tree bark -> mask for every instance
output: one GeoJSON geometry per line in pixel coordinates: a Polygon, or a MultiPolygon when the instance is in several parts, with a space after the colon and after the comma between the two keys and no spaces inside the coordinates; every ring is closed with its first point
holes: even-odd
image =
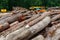
{"type": "Polygon", "coordinates": [[[11,22],[10,27],[11,27],[19,23],[20,22],[16,21],[12,23],[11,22]]]}
{"type": "Polygon", "coordinates": [[[56,28],[58,29],[54,32],[54,34],[52,38],[52,40],[60,40],[60,28],[56,28]]]}
{"type": "Polygon", "coordinates": [[[52,26],[47,33],[47,36],[45,40],[52,40],[52,38],[54,35],[56,30],[60,27],[60,23],[56,25],[54,25],[52,26]]]}
{"type": "Polygon", "coordinates": [[[48,16],[50,12],[43,12],[45,13],[41,14],[41,16],[34,20],[27,24],[30,26],[31,26],[37,23],[47,16],[48,16]]]}
{"type": "Polygon", "coordinates": [[[41,15],[38,14],[31,17],[31,18],[19,23],[18,21],[14,22],[15,23],[10,24],[10,28],[0,33],[0,35],[2,35],[6,37],[6,35],[7,35],[12,32],[22,27],[31,21],[39,17],[41,15]],[[15,26],[15,24],[16,24],[16,25],[15,26]],[[13,27],[13,25],[14,25],[14,26],[13,27]]]}
{"type": "Polygon", "coordinates": [[[7,35],[12,32],[13,32],[12,29],[13,31],[15,27],[16,29],[16,25],[17,26],[19,22],[17,21],[15,22],[11,24],[10,23],[10,28],[7,29],[0,33],[0,37],[1,35],[5,37],[7,36],[5,35],[7,35]]]}
{"type": "MultiPolygon", "coordinates": [[[[7,27],[8,28],[9,26],[6,26],[18,20],[19,20],[19,17],[21,17],[22,14],[19,13],[0,21],[0,27],[2,28],[0,29],[1,31],[4,30],[6,28],[2,29],[3,27],[7,27]],[[6,24],[8,22],[9,24],[6,24]],[[2,30],[1,29],[2,29],[2,30]]],[[[23,15],[26,15],[29,14],[30,11],[29,11],[23,15]]]]}
{"type": "Polygon", "coordinates": [[[50,20],[54,21],[60,18],[60,14],[59,14],[55,16],[50,20]]]}
{"type": "Polygon", "coordinates": [[[18,40],[16,39],[22,40],[26,38],[27,39],[28,39],[35,34],[43,29],[49,24],[51,20],[50,21],[50,17],[47,17],[45,18],[40,22],[28,29],[27,29],[20,33],[18,29],[18,32],[14,32],[9,34],[9,35],[6,36],[6,40],[18,40]],[[30,35],[27,35],[28,34],[30,35]],[[17,36],[16,37],[16,35],[17,35],[17,36]],[[24,35],[24,36],[23,37],[23,35],[24,35]]]}
{"type": "Polygon", "coordinates": [[[13,15],[11,14],[7,14],[3,16],[0,18],[0,21],[5,19],[6,18],[10,17],[11,16],[13,15]]]}
{"type": "Polygon", "coordinates": [[[44,40],[44,39],[43,35],[38,35],[38,36],[30,40],[44,40]]]}
{"type": "Polygon", "coordinates": [[[10,27],[9,23],[7,22],[1,25],[0,23],[0,32],[1,32],[10,27]]]}

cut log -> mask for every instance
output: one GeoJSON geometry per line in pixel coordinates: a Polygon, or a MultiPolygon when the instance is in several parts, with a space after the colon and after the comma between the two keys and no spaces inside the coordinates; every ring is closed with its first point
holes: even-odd
{"type": "Polygon", "coordinates": [[[27,39],[28,39],[35,34],[43,29],[49,24],[51,20],[50,21],[50,17],[47,17],[45,18],[40,22],[30,28],[25,30],[24,30],[21,34],[19,29],[18,32],[14,32],[9,34],[6,36],[6,40],[18,40],[16,39],[22,40],[26,38],[27,39]],[[29,34],[29,35],[26,34],[30,33],[29,34]],[[17,35],[17,36],[16,37],[16,35],[17,35]]]}
{"type": "MultiPolygon", "coordinates": [[[[20,16],[22,16],[22,14],[18,13],[19,14],[16,14],[12,16],[0,21],[0,25],[2,23],[3,24],[5,22],[11,23],[17,21],[20,16]]],[[[27,12],[23,14],[24,15],[26,15],[30,13],[30,11],[27,12]]]]}
{"type": "MultiPolygon", "coordinates": [[[[14,22],[18,20],[18,19],[22,14],[19,13],[19,14],[14,15],[5,19],[0,21],[0,25],[3,25],[1,26],[0,27],[6,27],[4,26],[8,27],[10,27],[6,25],[8,24],[4,24],[7,22],[10,23],[8,25],[14,22]]],[[[27,15],[30,11],[28,11],[28,12],[23,15],[27,15]]]]}
{"type": "Polygon", "coordinates": [[[6,15],[7,16],[8,16],[13,14],[7,13],[2,14],[4,13],[0,13],[0,17],[2,17],[6,15]]]}
{"type": "Polygon", "coordinates": [[[0,18],[0,21],[13,15],[11,14],[7,14],[3,16],[0,18]]]}
{"type": "Polygon", "coordinates": [[[47,33],[47,35],[46,40],[52,40],[52,38],[55,33],[56,30],[58,30],[56,29],[60,27],[60,23],[56,25],[54,25],[52,26],[47,33]]]}
{"type": "Polygon", "coordinates": [[[8,22],[4,23],[2,26],[0,23],[0,32],[10,27],[10,26],[8,22]]]}
{"type": "Polygon", "coordinates": [[[60,23],[60,20],[55,21],[52,22],[50,23],[54,25],[60,23]]]}
{"type": "Polygon", "coordinates": [[[38,36],[30,40],[44,40],[44,39],[43,35],[38,35],[38,36]]]}
{"type": "Polygon", "coordinates": [[[20,22],[30,18],[34,15],[30,15],[26,16],[22,15],[21,18],[20,16],[18,21],[20,21],[20,22]]]}
{"type": "Polygon", "coordinates": [[[28,10],[26,8],[18,7],[13,7],[13,10],[28,10]]]}
{"type": "Polygon", "coordinates": [[[19,23],[20,22],[16,21],[11,24],[10,23],[10,27],[11,27],[19,23]]]}
{"type": "Polygon", "coordinates": [[[58,35],[54,35],[52,38],[52,40],[60,40],[60,34],[56,34],[58,35]]]}
{"type": "Polygon", "coordinates": [[[48,34],[51,36],[53,36],[55,31],[58,30],[56,29],[60,27],[60,23],[56,25],[54,25],[49,29],[48,34]]]}
{"type": "MultiPolygon", "coordinates": [[[[20,29],[22,33],[23,29],[24,31],[26,27],[23,27],[25,25],[31,21],[33,20],[34,22],[34,18],[36,21],[36,18],[40,19],[37,17],[41,17],[40,16],[38,13],[37,15],[35,15],[31,18],[22,22],[17,25],[12,27],[4,32],[0,33],[1,34],[5,36],[9,33],[10,33],[20,28],[22,29],[20,29]],[[21,28],[22,26],[23,28],[21,28]]],[[[39,21],[39,20],[38,20],[38,21],[39,21]]]]}
{"type": "Polygon", "coordinates": [[[58,28],[54,33],[53,38],[52,36],[52,40],[60,40],[60,28],[58,28]]]}
{"type": "Polygon", "coordinates": [[[0,21],[0,24],[4,24],[2,23],[7,22],[11,23],[17,20],[20,15],[21,17],[21,14],[16,14],[18,15],[14,15],[5,19],[0,21]]]}
{"type": "Polygon", "coordinates": [[[59,14],[55,16],[50,20],[54,21],[60,18],[60,14],[59,14]]]}
{"type": "Polygon", "coordinates": [[[12,32],[13,32],[14,28],[16,28],[19,22],[17,21],[15,22],[11,24],[10,23],[10,28],[0,33],[0,37],[1,35],[5,37],[7,36],[5,35],[7,35],[12,32]]]}
{"type": "Polygon", "coordinates": [[[50,12],[44,12],[41,16],[27,24],[30,26],[31,26],[37,23],[47,16],[48,16],[50,12]]]}
{"type": "Polygon", "coordinates": [[[24,13],[28,11],[26,10],[13,10],[12,13],[15,14],[20,13],[24,13]]]}
{"type": "Polygon", "coordinates": [[[12,32],[22,27],[31,21],[39,17],[41,15],[38,14],[31,17],[31,18],[24,21],[20,23],[17,22],[17,23],[15,26],[11,25],[16,23],[16,22],[11,24],[9,25],[12,26],[8,29],[0,33],[0,35],[2,35],[6,37],[6,35],[7,35],[12,32]]]}

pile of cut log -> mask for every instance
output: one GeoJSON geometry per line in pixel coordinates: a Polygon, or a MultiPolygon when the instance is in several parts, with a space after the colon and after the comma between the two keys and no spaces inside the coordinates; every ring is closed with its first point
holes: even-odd
{"type": "Polygon", "coordinates": [[[11,12],[13,13],[11,14],[8,15],[8,14],[4,16],[3,15],[0,19],[0,40],[60,40],[60,14],[59,13],[60,11],[56,12],[57,13],[50,11],[48,11],[43,13],[39,13],[35,11],[31,11],[27,9],[19,7],[12,8],[15,9],[11,12]]]}

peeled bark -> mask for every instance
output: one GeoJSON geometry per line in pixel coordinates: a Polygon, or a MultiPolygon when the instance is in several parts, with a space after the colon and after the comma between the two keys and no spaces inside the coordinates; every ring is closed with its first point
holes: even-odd
{"type": "Polygon", "coordinates": [[[6,40],[18,40],[16,39],[22,40],[26,38],[27,39],[28,39],[35,34],[43,29],[49,24],[51,20],[50,21],[50,17],[47,17],[45,18],[40,22],[30,28],[26,27],[29,29],[27,29],[22,32],[20,32],[20,29],[16,31],[18,31],[19,32],[14,32],[9,34],[6,36],[6,40]],[[29,35],[25,35],[28,34],[29,33],[29,35]],[[16,37],[16,35],[17,35],[17,36],[16,37]],[[23,37],[23,35],[24,35],[24,36],[23,37]]]}

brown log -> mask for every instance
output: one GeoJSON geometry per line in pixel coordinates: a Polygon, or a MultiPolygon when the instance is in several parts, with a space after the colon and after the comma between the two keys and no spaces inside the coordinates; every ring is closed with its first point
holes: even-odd
{"type": "Polygon", "coordinates": [[[43,19],[44,17],[48,16],[50,12],[44,12],[41,16],[27,24],[30,26],[31,26],[37,23],[43,19]]]}
{"type": "Polygon", "coordinates": [[[16,21],[12,23],[11,22],[10,27],[11,27],[19,23],[20,22],[16,21]]]}
{"type": "MultiPolygon", "coordinates": [[[[18,19],[21,15],[20,13],[15,15],[14,15],[5,19],[0,21],[0,25],[3,25],[1,26],[0,27],[6,27],[4,26],[8,27],[6,23],[5,25],[6,22],[10,23],[8,25],[13,22],[17,21],[18,19]]],[[[28,11],[28,12],[23,15],[27,15],[30,11],[28,11]]],[[[1,31],[2,31],[2,30],[1,29],[1,31]]]]}
{"type": "Polygon", "coordinates": [[[52,38],[52,40],[60,40],[60,28],[58,28],[55,32],[52,38]]]}
{"type": "Polygon", "coordinates": [[[54,25],[52,26],[47,33],[47,36],[45,40],[52,40],[52,38],[54,34],[54,33],[57,29],[58,28],[60,27],[60,23],[56,25],[54,25]]]}
{"type": "Polygon", "coordinates": [[[5,30],[6,29],[10,27],[9,23],[7,22],[1,25],[0,23],[0,32],[5,30]]]}
{"type": "MultiPolygon", "coordinates": [[[[13,22],[17,20],[18,16],[17,17],[15,16],[14,17],[12,16],[12,17],[9,17],[9,19],[8,18],[2,21],[2,20],[0,21],[0,25],[2,25],[2,26],[0,26],[0,27],[9,27],[9,26],[7,26],[7,24],[5,24],[7,21],[9,23],[13,22]],[[13,18],[12,18],[13,17],[13,18]],[[5,23],[4,22],[5,22],[5,23]]],[[[2,30],[0,29],[0,30],[2,30]]],[[[8,25],[9,25],[9,24],[8,25]]]]}
{"type": "Polygon", "coordinates": [[[50,20],[54,21],[60,18],[60,14],[59,14],[55,16],[50,20]]]}
{"type": "Polygon", "coordinates": [[[60,23],[60,20],[55,21],[52,22],[50,23],[54,25],[60,23]]]}
{"type": "Polygon", "coordinates": [[[20,21],[20,22],[30,18],[33,16],[30,15],[26,16],[22,15],[21,18],[20,16],[18,21],[20,21]]]}
{"type": "Polygon", "coordinates": [[[38,36],[30,40],[44,40],[44,39],[43,35],[38,35],[38,36]]]}
{"type": "Polygon", "coordinates": [[[24,13],[28,11],[26,10],[13,10],[12,13],[15,14],[20,13],[24,13]]]}
{"type": "Polygon", "coordinates": [[[54,35],[52,38],[52,40],[60,40],[60,34],[56,34],[58,35],[54,35]]]}
{"type": "Polygon", "coordinates": [[[14,28],[16,28],[19,22],[17,21],[15,22],[11,24],[10,23],[10,28],[9,28],[6,30],[0,33],[0,37],[1,35],[5,37],[7,36],[5,35],[7,35],[12,32],[13,32],[14,28]]]}
{"type": "Polygon", "coordinates": [[[50,35],[50,37],[49,36],[48,37],[46,37],[47,39],[46,40],[50,38],[50,40],[60,40],[60,25],[59,28],[54,28],[55,30],[54,33],[50,35]],[[49,38],[48,38],[49,37],[49,38]]]}
{"type": "Polygon", "coordinates": [[[60,10],[57,10],[52,13],[59,14],[60,14],[60,10]]]}
{"type": "MultiPolygon", "coordinates": [[[[0,33],[0,35],[4,35],[5,36],[10,33],[22,27],[31,21],[39,17],[40,15],[38,13],[37,15],[33,15],[31,18],[24,21],[20,23],[16,22],[18,23],[14,26],[13,27],[11,23],[10,26],[12,26],[8,29],[0,33]]],[[[14,24],[14,23],[13,22],[13,24],[14,24]]]]}
{"type": "Polygon", "coordinates": [[[45,28],[51,21],[50,17],[45,17],[42,21],[34,25],[29,29],[27,30],[31,30],[32,34],[28,37],[24,39],[24,40],[28,39],[33,36],[37,33],[45,28]],[[47,21],[47,19],[48,19],[48,20],[47,21]]]}
{"type": "Polygon", "coordinates": [[[55,31],[57,30],[58,27],[59,29],[60,23],[56,25],[54,25],[49,29],[48,34],[51,36],[53,36],[55,31]]]}
{"type": "MultiPolygon", "coordinates": [[[[0,21],[0,24],[6,22],[11,23],[17,21],[20,16],[22,16],[22,14],[18,13],[19,14],[16,14],[12,16],[0,21]]],[[[23,14],[24,15],[26,15],[30,13],[30,11],[27,12],[23,14]]]]}
{"type": "MultiPolygon", "coordinates": [[[[33,20],[33,24],[43,19],[45,16],[49,15],[50,12],[45,12],[44,14],[41,15],[41,18],[39,17],[37,19],[33,20]],[[40,19],[39,19],[40,18],[40,19]],[[37,21],[36,20],[37,20],[37,21]],[[36,21],[36,22],[35,21],[36,21]]],[[[28,21],[24,22],[21,23],[20,26],[18,26],[16,29],[14,29],[15,30],[23,26],[23,25],[25,25],[25,24],[27,22],[28,23],[28,21]]],[[[24,30],[25,30],[26,27],[24,27],[20,29],[21,30],[21,32],[24,30]]],[[[32,23],[32,22],[29,23],[30,27],[31,26],[30,23],[32,23]]],[[[33,18],[32,18],[33,19],[33,18]]]]}
{"type": "Polygon", "coordinates": [[[50,15],[60,14],[60,12],[51,12],[50,15]]]}
{"type": "Polygon", "coordinates": [[[17,27],[15,26],[10,29],[10,31],[3,32],[0,34],[7,35],[5,34],[10,33],[18,29],[21,28],[20,31],[21,29],[21,33],[25,28],[24,26],[22,29],[21,27],[25,25],[31,21],[33,20],[33,22],[35,18],[35,21],[37,17],[38,18],[41,16],[38,14],[36,15],[35,15],[31,18],[22,22],[17,25],[17,27]],[[14,29],[13,30],[13,28],[14,28],[14,29]]]}
{"type": "Polygon", "coordinates": [[[0,20],[2,20],[8,17],[12,16],[12,14],[7,14],[3,16],[0,18],[0,20]]]}
{"type": "Polygon", "coordinates": [[[28,10],[26,8],[18,7],[13,7],[13,10],[28,10]]]}
{"type": "Polygon", "coordinates": [[[50,21],[50,17],[47,17],[45,18],[40,22],[28,29],[27,29],[21,33],[20,34],[20,30],[16,30],[19,32],[14,32],[9,34],[6,36],[6,40],[18,40],[16,39],[23,40],[25,37],[27,39],[34,35],[35,34],[43,29],[49,24],[51,20],[50,21]],[[43,26],[43,24],[44,24],[44,25],[43,26]],[[17,36],[16,37],[16,35],[17,35],[17,36]]]}
{"type": "Polygon", "coordinates": [[[0,17],[2,17],[6,15],[8,16],[13,14],[10,13],[6,13],[2,14],[4,13],[0,13],[0,17]]]}
{"type": "Polygon", "coordinates": [[[4,24],[2,23],[7,22],[11,23],[17,20],[20,15],[21,17],[21,14],[16,14],[18,15],[14,15],[5,19],[0,21],[0,24],[4,24]]]}

